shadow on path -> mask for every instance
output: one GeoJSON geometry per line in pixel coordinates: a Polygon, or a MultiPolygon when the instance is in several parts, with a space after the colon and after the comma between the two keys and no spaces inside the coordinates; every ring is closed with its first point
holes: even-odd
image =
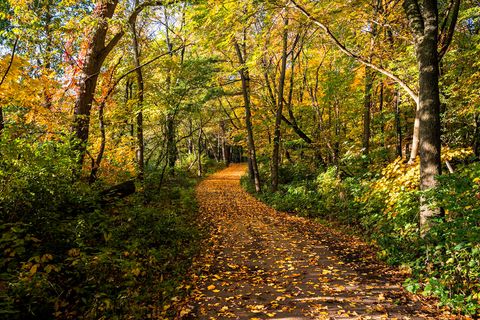
{"type": "Polygon", "coordinates": [[[241,188],[239,181],[247,166],[236,164],[213,175],[198,186],[197,193],[202,220],[211,226],[210,247],[205,247],[204,253],[197,263],[199,273],[194,276],[195,286],[189,303],[192,313],[188,316],[193,319],[454,319],[455,317],[423,303],[416,297],[407,293],[401,288],[399,272],[376,262],[366,244],[307,219],[279,212],[258,201],[241,188]]]}

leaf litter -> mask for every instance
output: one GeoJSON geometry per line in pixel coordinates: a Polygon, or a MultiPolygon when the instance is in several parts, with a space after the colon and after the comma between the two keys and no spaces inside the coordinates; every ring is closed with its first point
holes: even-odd
{"type": "Polygon", "coordinates": [[[462,319],[446,310],[436,307],[434,301],[408,293],[400,286],[406,275],[399,270],[388,267],[375,259],[375,254],[369,245],[350,235],[345,234],[308,219],[277,211],[262,203],[242,189],[239,178],[246,173],[246,165],[234,164],[206,179],[197,188],[201,223],[209,227],[210,235],[203,245],[203,252],[195,261],[187,285],[193,287],[190,293],[177,307],[176,318],[193,319],[462,319]]]}

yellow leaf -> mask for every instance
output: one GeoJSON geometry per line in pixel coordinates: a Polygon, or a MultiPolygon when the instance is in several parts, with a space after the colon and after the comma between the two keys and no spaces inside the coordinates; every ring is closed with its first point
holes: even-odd
{"type": "Polygon", "coordinates": [[[142,271],[138,268],[136,268],[132,270],[132,274],[136,276],[139,276],[141,272],[142,271]]]}
{"type": "Polygon", "coordinates": [[[209,290],[213,290],[217,287],[215,285],[211,285],[206,288],[209,290]]]}
{"type": "Polygon", "coordinates": [[[192,310],[189,308],[185,308],[181,310],[180,313],[180,317],[183,317],[191,313],[192,310]]]}
{"type": "Polygon", "coordinates": [[[30,270],[30,274],[33,275],[36,273],[39,266],[39,264],[34,264],[30,270]]]}

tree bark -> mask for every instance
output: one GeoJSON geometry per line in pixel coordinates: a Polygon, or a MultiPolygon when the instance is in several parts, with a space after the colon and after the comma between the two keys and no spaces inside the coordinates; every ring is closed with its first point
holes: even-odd
{"type": "Polygon", "coordinates": [[[168,113],[166,119],[166,129],[167,151],[167,159],[169,171],[171,175],[174,171],[175,165],[177,158],[178,152],[175,139],[175,124],[174,115],[170,113],[168,113]]]}
{"type": "Polygon", "coordinates": [[[363,154],[367,156],[369,155],[370,147],[371,125],[371,116],[372,98],[373,78],[373,74],[370,68],[366,67],[365,74],[365,83],[363,119],[363,154]]]}
{"type": "Polygon", "coordinates": [[[480,159],[480,114],[476,113],[474,116],[475,127],[474,136],[474,144],[473,142],[474,149],[474,153],[477,158],[480,159]]]}
{"type": "Polygon", "coordinates": [[[202,136],[203,132],[202,127],[202,122],[200,119],[199,134],[198,132],[197,147],[197,176],[200,177],[202,176],[203,171],[201,158],[203,149],[202,146],[202,136]]]}
{"type": "MultiPolygon", "coordinates": [[[[441,175],[441,136],[439,86],[439,58],[437,50],[438,44],[438,9],[436,0],[423,0],[421,4],[416,0],[404,0],[404,8],[409,21],[410,27],[414,35],[417,62],[419,73],[419,134],[420,142],[419,146],[420,160],[420,191],[428,191],[437,185],[436,176],[441,175]]],[[[432,226],[432,219],[441,215],[441,209],[428,201],[423,194],[420,200],[420,232],[423,237],[432,226]]]]}
{"type": "MultiPolygon", "coordinates": [[[[174,174],[175,163],[176,163],[178,156],[178,151],[176,143],[175,121],[175,117],[176,111],[171,109],[170,105],[167,111],[166,123],[167,147],[167,161],[170,174],[174,174]]],[[[173,45],[170,40],[169,29],[169,22],[167,13],[166,8],[164,8],[165,26],[165,30],[167,50],[170,56],[173,57],[173,45]]],[[[168,65],[166,75],[166,91],[170,93],[172,86],[172,71],[170,66],[168,65]]]]}
{"type": "MultiPolygon", "coordinates": [[[[134,21],[130,24],[132,35],[132,40],[134,55],[134,65],[136,69],[137,91],[137,97],[138,109],[136,115],[136,126],[137,124],[136,141],[137,145],[136,148],[136,155],[137,167],[138,171],[137,176],[140,181],[142,181],[144,177],[144,146],[143,123],[143,114],[144,92],[144,85],[143,74],[140,62],[140,56],[139,47],[136,28],[136,21],[134,21]]],[[[138,1],[136,1],[136,5],[138,5],[138,1]]]]}
{"type": "Polygon", "coordinates": [[[80,164],[83,163],[89,131],[90,114],[91,110],[98,78],[103,63],[109,52],[113,47],[105,44],[108,28],[108,19],[112,18],[119,0],[106,1],[98,0],[93,11],[93,17],[97,22],[94,28],[89,34],[89,38],[85,40],[87,43],[87,47],[85,55],[83,59],[83,66],[81,70],[77,86],[77,95],[74,108],[74,115],[72,131],[77,139],[77,148],[80,153],[80,164]]]}
{"type": "Polygon", "coordinates": [[[229,147],[227,143],[226,134],[226,130],[225,121],[223,120],[222,119],[220,123],[221,135],[221,145],[222,159],[226,166],[228,167],[230,163],[230,160],[229,147]]]}
{"type": "Polygon", "coordinates": [[[413,164],[418,154],[419,147],[420,141],[420,120],[419,105],[416,106],[415,115],[414,126],[413,130],[412,141],[410,152],[410,156],[408,162],[409,164],[413,164]]]}
{"type": "Polygon", "coordinates": [[[244,100],[245,118],[245,123],[247,131],[248,152],[250,165],[249,166],[249,171],[253,179],[254,184],[256,192],[261,192],[261,185],[257,162],[252,123],[251,118],[250,86],[250,79],[249,75],[248,68],[245,64],[245,58],[239,45],[237,41],[234,41],[234,45],[239,63],[242,65],[241,69],[239,71],[241,79],[242,85],[242,91],[244,100]]]}
{"type": "Polygon", "coordinates": [[[379,102],[378,100],[379,106],[380,130],[382,139],[382,145],[385,150],[387,148],[387,144],[385,134],[385,125],[384,108],[385,94],[384,85],[383,81],[380,80],[379,88],[379,98],[378,96],[379,102]]]}
{"type": "Polygon", "coordinates": [[[100,148],[97,156],[93,162],[92,158],[92,166],[89,179],[90,184],[94,183],[98,177],[98,171],[100,167],[105,149],[106,145],[106,134],[104,116],[104,111],[106,103],[108,96],[106,96],[101,102],[98,107],[99,127],[101,135],[100,148]]]}
{"type": "Polygon", "coordinates": [[[395,89],[394,96],[395,119],[396,133],[396,150],[397,156],[401,158],[402,156],[402,130],[401,126],[400,107],[400,101],[401,97],[399,89],[395,89]]]}
{"type": "Polygon", "coordinates": [[[278,85],[278,89],[277,108],[276,112],[274,133],[273,146],[272,158],[271,177],[271,191],[276,192],[278,188],[278,184],[279,176],[278,178],[279,162],[279,155],[281,135],[280,124],[281,126],[283,108],[284,102],[284,90],[286,73],[288,38],[288,17],[284,17],[284,22],[283,34],[282,43],[282,57],[280,69],[280,73],[278,85]]]}

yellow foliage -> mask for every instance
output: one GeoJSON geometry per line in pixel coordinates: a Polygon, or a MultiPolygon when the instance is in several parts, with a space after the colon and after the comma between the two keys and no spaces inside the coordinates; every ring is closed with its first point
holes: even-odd
{"type": "MultiPolygon", "coordinates": [[[[12,121],[27,124],[35,124],[42,127],[45,132],[47,138],[64,127],[68,116],[68,109],[64,107],[62,101],[64,101],[60,95],[65,95],[61,90],[57,90],[60,86],[54,78],[53,72],[45,72],[39,77],[33,77],[29,74],[31,67],[28,61],[19,57],[15,57],[13,61],[10,69],[0,90],[0,104],[3,106],[10,106],[22,111],[5,112],[5,117],[12,121]],[[50,100],[50,105],[46,102],[50,100]]],[[[7,68],[10,61],[10,56],[6,56],[0,62],[0,72],[4,72],[7,68]]]]}
{"type": "MultiPolygon", "coordinates": [[[[419,183],[420,166],[419,159],[418,156],[413,164],[406,163],[402,158],[398,158],[387,166],[382,171],[382,177],[370,185],[371,191],[363,195],[359,200],[366,203],[372,196],[382,195],[387,206],[387,213],[393,213],[393,209],[401,194],[407,191],[414,191],[419,189],[419,183]]],[[[471,149],[459,148],[453,149],[447,148],[443,148],[442,157],[442,162],[449,161],[453,159],[463,159],[472,155],[473,151],[471,149]]]]}

